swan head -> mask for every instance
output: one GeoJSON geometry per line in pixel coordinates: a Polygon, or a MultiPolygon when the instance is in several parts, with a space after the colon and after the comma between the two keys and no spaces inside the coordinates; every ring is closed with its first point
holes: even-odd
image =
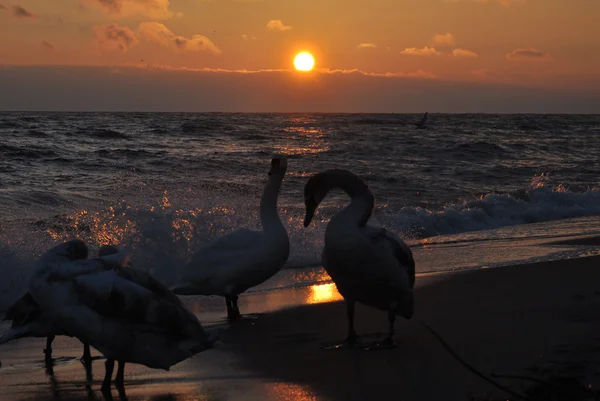
{"type": "Polygon", "coordinates": [[[272,156],[271,163],[271,167],[268,174],[269,176],[276,175],[282,176],[286,174],[285,173],[287,169],[287,158],[283,155],[277,154],[272,156]]]}
{"type": "Polygon", "coordinates": [[[306,212],[304,222],[304,227],[308,227],[314,216],[315,211],[328,192],[329,188],[325,186],[322,174],[316,174],[310,178],[306,185],[305,184],[304,193],[306,212]]]}

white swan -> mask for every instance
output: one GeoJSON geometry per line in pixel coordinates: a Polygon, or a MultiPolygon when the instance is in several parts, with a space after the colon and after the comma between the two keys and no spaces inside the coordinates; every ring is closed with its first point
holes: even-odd
{"type": "Polygon", "coordinates": [[[173,292],[180,295],[215,295],[224,296],[226,300],[228,319],[237,319],[240,315],[237,303],[239,294],[265,281],[277,273],[287,261],[290,247],[287,232],[280,220],[277,209],[278,194],[287,168],[287,161],[284,156],[276,155],[272,158],[269,177],[260,202],[260,216],[262,231],[253,231],[246,229],[241,229],[217,239],[195,253],[185,267],[181,280],[171,288],[173,292]]]}
{"type": "MultiPolygon", "coordinates": [[[[0,345],[19,338],[28,337],[46,337],[46,347],[44,351],[46,361],[51,361],[52,357],[52,343],[56,335],[69,335],[56,327],[49,317],[34,300],[29,292],[24,295],[8,309],[4,319],[12,321],[10,330],[0,337],[0,345]]],[[[60,244],[46,251],[40,258],[40,262],[46,263],[79,260],[88,258],[88,249],[85,243],[80,240],[70,240],[70,241],[60,244]]],[[[88,365],[91,361],[90,347],[84,343],[84,351],[81,360],[88,365]]]]}
{"type": "Polygon", "coordinates": [[[312,176],[307,183],[304,191],[306,208],[305,227],[309,225],[319,204],[331,189],[339,188],[345,191],[351,198],[351,204],[333,216],[326,229],[323,254],[322,255],[324,267],[335,283],[339,292],[344,298],[347,306],[348,326],[348,337],[344,344],[334,346],[337,348],[344,345],[353,346],[359,342],[353,324],[355,302],[359,302],[388,312],[390,328],[388,336],[380,346],[393,346],[394,323],[396,314],[409,319],[413,315],[413,288],[415,280],[415,265],[411,250],[399,237],[382,228],[366,226],[374,205],[374,198],[368,186],[357,176],[347,170],[333,169],[312,176]]]}
{"type": "Polygon", "coordinates": [[[100,258],[66,262],[39,263],[36,271],[30,280],[29,289],[31,295],[56,326],[85,343],[93,346],[107,358],[103,390],[109,389],[115,360],[120,362],[117,377],[117,384],[122,385],[124,364],[128,362],[142,364],[152,368],[168,370],[171,366],[195,354],[211,347],[214,339],[207,336],[197,318],[183,306],[177,297],[148,274],[127,265],[128,255],[121,253],[100,258]]]}

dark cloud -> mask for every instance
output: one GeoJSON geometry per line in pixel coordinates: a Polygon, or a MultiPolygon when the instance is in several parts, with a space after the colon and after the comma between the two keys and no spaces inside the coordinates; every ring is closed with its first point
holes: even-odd
{"type": "Polygon", "coordinates": [[[54,51],[56,47],[49,42],[44,40],[41,44],[43,48],[50,51],[54,51]]]}
{"type": "Polygon", "coordinates": [[[539,50],[532,48],[528,48],[526,49],[516,49],[512,52],[506,55],[507,59],[512,60],[550,60],[551,58],[549,54],[539,50]]]}
{"type": "Polygon", "coordinates": [[[593,78],[592,84],[581,81],[578,85],[563,89],[487,82],[460,82],[397,76],[369,76],[357,72],[304,75],[285,71],[255,72],[254,73],[195,71],[124,67],[15,67],[0,67],[0,110],[113,111],[143,111],[306,112],[420,112],[427,109],[431,112],[546,113],[600,113],[600,90],[598,77],[593,78]]]}
{"type": "Polygon", "coordinates": [[[13,5],[12,7],[13,11],[13,15],[19,18],[35,18],[35,15],[28,11],[26,9],[19,5],[13,5]]]}
{"type": "Polygon", "coordinates": [[[93,27],[96,39],[102,44],[109,48],[115,48],[124,52],[128,50],[132,47],[138,44],[138,40],[134,32],[129,28],[125,26],[120,26],[115,23],[110,24],[98,25],[93,27]]]}

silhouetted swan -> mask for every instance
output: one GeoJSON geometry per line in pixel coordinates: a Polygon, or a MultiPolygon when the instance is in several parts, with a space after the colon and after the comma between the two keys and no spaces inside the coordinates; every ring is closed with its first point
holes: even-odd
{"type": "MultiPolygon", "coordinates": [[[[0,344],[6,343],[15,339],[26,337],[46,337],[45,359],[48,361],[52,359],[52,343],[56,335],[68,335],[55,326],[50,318],[34,300],[28,292],[11,306],[5,315],[4,320],[12,320],[11,329],[0,338],[0,344]]],[[[79,260],[88,258],[88,249],[85,243],[80,240],[70,240],[70,241],[60,244],[46,251],[40,258],[44,263],[79,260]]],[[[87,364],[91,362],[91,357],[89,345],[84,344],[84,351],[81,360],[87,364]]]]}
{"type": "Polygon", "coordinates": [[[304,190],[306,208],[305,227],[309,225],[318,206],[330,190],[337,188],[344,190],[351,198],[351,204],[333,216],[326,229],[322,256],[324,267],[336,285],[339,292],[344,298],[347,306],[348,326],[348,337],[344,344],[335,346],[335,348],[345,345],[354,346],[358,341],[353,322],[355,302],[359,302],[388,312],[390,328],[388,336],[380,346],[393,346],[394,323],[396,314],[409,319],[413,315],[413,288],[415,280],[415,265],[411,250],[399,237],[382,228],[366,226],[374,205],[374,198],[368,186],[357,176],[347,170],[333,169],[312,176],[307,183],[304,190]]]}
{"type": "Polygon", "coordinates": [[[52,319],[55,325],[85,343],[92,345],[107,358],[103,390],[109,389],[115,359],[120,362],[120,367],[117,382],[122,385],[124,364],[128,362],[142,364],[151,368],[168,370],[171,366],[195,354],[211,347],[214,339],[208,337],[196,317],[183,306],[176,296],[145,272],[127,266],[127,256],[124,252],[100,258],[67,262],[40,262],[30,281],[29,290],[32,297],[52,319]]]}
{"type": "Polygon", "coordinates": [[[428,112],[426,112],[423,116],[420,122],[415,124],[418,127],[416,128],[422,129],[426,128],[426,124],[428,117],[428,112]]]}
{"type": "Polygon", "coordinates": [[[181,279],[171,289],[178,295],[215,295],[224,296],[226,300],[228,319],[233,320],[240,316],[238,305],[238,295],[246,290],[263,282],[275,275],[285,264],[289,255],[289,241],[287,232],[279,217],[277,207],[278,194],[287,168],[287,161],[284,156],[276,155],[272,157],[269,177],[260,202],[260,216],[262,231],[254,231],[246,229],[240,229],[215,240],[195,253],[185,267],[181,279]]]}

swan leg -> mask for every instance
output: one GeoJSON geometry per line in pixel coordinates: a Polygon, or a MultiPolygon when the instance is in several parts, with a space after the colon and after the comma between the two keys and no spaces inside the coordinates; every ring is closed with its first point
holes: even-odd
{"type": "Polygon", "coordinates": [[[331,345],[323,346],[322,349],[329,349],[354,348],[360,345],[361,342],[360,339],[356,333],[354,327],[355,300],[346,300],[346,308],[348,327],[348,336],[344,342],[331,345]]]}
{"type": "Polygon", "coordinates": [[[43,350],[45,355],[45,360],[47,361],[52,359],[52,344],[55,338],[55,336],[53,335],[46,337],[46,348],[43,350]]]}
{"type": "Polygon", "coordinates": [[[227,309],[227,316],[228,320],[233,320],[233,312],[232,301],[231,297],[227,295],[225,298],[227,309]]]}
{"type": "Polygon", "coordinates": [[[238,295],[234,295],[233,297],[232,295],[232,305],[234,316],[237,318],[241,316],[238,305],[238,295]]]}
{"type": "Polygon", "coordinates": [[[112,375],[114,370],[114,362],[116,362],[112,359],[107,359],[105,362],[105,375],[102,386],[102,390],[103,392],[108,391],[110,391],[112,375]]]}
{"type": "Polygon", "coordinates": [[[83,345],[84,349],[83,354],[81,358],[81,362],[85,365],[91,364],[92,360],[91,356],[90,347],[87,343],[83,345]]]}
{"type": "Polygon", "coordinates": [[[237,305],[238,298],[237,294],[232,296],[225,296],[227,308],[227,317],[230,321],[238,319],[240,316],[239,309],[237,305]]]}
{"type": "Polygon", "coordinates": [[[394,348],[397,346],[396,345],[393,339],[394,333],[394,325],[396,316],[395,311],[397,307],[397,302],[392,302],[388,310],[389,332],[385,339],[382,341],[373,343],[373,344],[365,346],[365,349],[368,350],[387,349],[394,348]]]}
{"type": "Polygon", "coordinates": [[[123,387],[124,385],[124,376],[125,362],[119,361],[118,364],[118,370],[116,376],[115,381],[114,381],[117,387],[123,387]]]}

